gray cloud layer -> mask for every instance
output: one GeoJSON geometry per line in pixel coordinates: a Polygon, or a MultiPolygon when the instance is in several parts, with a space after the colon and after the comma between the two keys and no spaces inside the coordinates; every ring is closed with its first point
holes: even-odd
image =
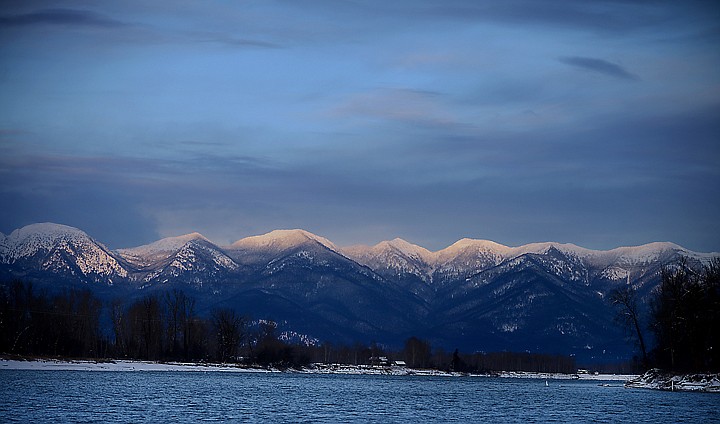
{"type": "Polygon", "coordinates": [[[105,15],[89,10],[63,9],[44,9],[28,13],[0,16],[0,25],[15,26],[52,25],[101,27],[112,28],[124,26],[123,22],[111,18],[105,15]]]}
{"type": "Polygon", "coordinates": [[[112,247],[127,247],[195,230],[220,243],[278,228],[302,227],[342,244],[371,243],[399,236],[437,250],[462,237],[490,238],[509,245],[554,239],[600,249],[667,239],[697,250],[720,250],[720,173],[718,169],[720,126],[717,14],[711,5],[698,2],[572,1],[379,1],[171,2],[68,2],[66,9],[50,9],[58,2],[12,4],[1,15],[0,142],[0,205],[0,229],[5,232],[34,221],[55,221],[83,228],[112,247]]]}
{"type": "Polygon", "coordinates": [[[578,57],[563,57],[559,59],[561,62],[574,67],[599,73],[613,77],[626,80],[639,80],[638,76],[631,73],[619,65],[602,59],[583,57],[578,57]]]}

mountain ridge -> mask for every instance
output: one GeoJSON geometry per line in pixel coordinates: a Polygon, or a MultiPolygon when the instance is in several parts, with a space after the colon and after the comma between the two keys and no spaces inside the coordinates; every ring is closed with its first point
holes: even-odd
{"type": "MultiPolygon", "coordinates": [[[[93,246],[94,255],[103,257],[106,270],[89,270],[101,275],[110,275],[114,270],[119,278],[123,278],[168,260],[190,244],[203,244],[217,258],[223,256],[227,259],[218,259],[228,268],[235,269],[245,265],[270,261],[272,257],[314,243],[385,276],[411,274],[416,276],[425,283],[466,278],[472,274],[526,254],[544,254],[553,248],[601,270],[604,274],[612,279],[626,278],[639,267],[675,255],[681,255],[704,262],[720,254],[694,252],[670,242],[655,242],[637,246],[627,246],[606,250],[592,250],[568,243],[544,242],[512,247],[488,240],[463,238],[443,249],[432,251],[398,238],[380,242],[372,246],[358,245],[339,247],[328,239],[300,229],[272,231],[264,234],[242,238],[228,246],[219,246],[197,232],[166,238],[141,246],[111,250],[78,228],[55,223],[37,223],[20,228],[0,238],[0,263],[12,264],[43,251],[48,252],[59,243],[70,244],[76,242],[87,247],[93,246]]],[[[79,269],[86,269],[94,259],[85,257],[79,269]]]]}
{"type": "Polygon", "coordinates": [[[500,349],[560,351],[595,358],[629,355],[622,331],[613,321],[614,311],[605,299],[612,290],[630,284],[636,289],[644,306],[660,280],[660,270],[684,256],[698,265],[719,254],[693,252],[672,243],[664,242],[600,251],[569,244],[545,242],[509,247],[490,241],[465,238],[435,252],[397,238],[370,246],[358,245],[342,248],[325,238],[303,230],[277,230],[261,235],[242,238],[228,246],[219,246],[198,233],[166,238],[134,248],[110,250],[77,228],[49,223],[26,226],[0,238],[0,282],[24,278],[50,290],[78,286],[96,291],[109,300],[118,296],[130,300],[171,289],[188,290],[205,308],[227,306],[261,318],[285,322],[290,330],[317,338],[346,343],[400,340],[414,334],[445,346],[477,350],[500,349]]]}

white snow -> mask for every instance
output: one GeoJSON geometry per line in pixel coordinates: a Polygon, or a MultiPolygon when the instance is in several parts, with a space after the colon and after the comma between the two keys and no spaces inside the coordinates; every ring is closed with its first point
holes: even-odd
{"type": "Polygon", "coordinates": [[[625,387],[675,391],[698,391],[720,393],[720,374],[676,374],[665,373],[658,369],[652,369],[640,376],[636,376],[625,383],[625,387]]]}
{"type": "Polygon", "coordinates": [[[492,241],[464,238],[445,248],[434,253],[433,261],[436,263],[446,262],[461,255],[470,253],[476,255],[481,254],[484,256],[496,258],[502,258],[510,256],[511,248],[492,241]]]}
{"type": "Polygon", "coordinates": [[[5,263],[12,263],[21,259],[32,257],[38,253],[49,254],[42,259],[42,268],[48,270],[60,267],[67,267],[64,254],[73,259],[76,265],[84,275],[94,274],[103,275],[109,277],[115,275],[123,278],[127,276],[127,272],[107,250],[103,245],[95,241],[82,231],[73,227],[51,223],[40,223],[26,226],[16,230],[5,238],[1,246],[0,259],[5,263]]]}
{"type": "MultiPolygon", "coordinates": [[[[175,362],[163,363],[148,361],[114,360],[105,362],[100,362],[85,360],[68,361],[58,360],[36,360],[24,361],[1,359],[0,364],[0,371],[5,370],[57,370],[80,371],[121,371],[132,372],[155,371],[181,372],[185,371],[255,373],[282,372],[278,369],[250,368],[233,364],[218,364],[208,363],[204,364],[175,362]]],[[[299,370],[290,369],[285,372],[312,374],[382,375],[413,376],[468,376],[468,374],[427,369],[417,369],[399,366],[384,366],[329,364],[318,364],[311,365],[299,370]]],[[[487,374],[473,374],[469,376],[482,377],[488,377],[565,380],[572,379],[607,381],[626,381],[639,377],[635,375],[590,374],[534,373],[530,372],[500,372],[487,374]]]]}
{"type": "Polygon", "coordinates": [[[601,273],[602,277],[611,280],[615,281],[626,280],[629,276],[629,271],[620,267],[616,266],[611,266],[604,269],[601,273]]]}
{"type": "Polygon", "coordinates": [[[637,375],[609,374],[572,374],[550,373],[540,373],[516,371],[505,371],[497,373],[497,377],[506,378],[541,379],[546,380],[566,380],[571,379],[580,380],[603,381],[627,381],[637,377],[637,375]]]}
{"type": "Polygon", "coordinates": [[[163,363],[148,361],[115,360],[104,362],[81,360],[72,361],[58,360],[33,360],[29,361],[7,360],[0,360],[0,371],[5,370],[49,370],[94,371],[204,371],[227,372],[268,372],[268,370],[257,368],[251,368],[241,367],[231,364],[205,364],[172,362],[168,363],[163,363]]]}
{"type": "Polygon", "coordinates": [[[298,229],[290,230],[275,230],[262,235],[247,237],[237,241],[230,246],[230,249],[239,250],[267,250],[277,252],[283,251],[300,246],[308,242],[316,242],[337,253],[339,250],[332,242],[325,238],[316,235],[304,230],[298,229]]]}
{"type": "Polygon", "coordinates": [[[173,237],[164,238],[155,242],[145,245],[132,248],[120,249],[116,251],[124,255],[137,256],[146,256],[155,255],[161,253],[175,253],[190,241],[199,240],[210,242],[207,238],[196,232],[194,232],[189,234],[173,237]]]}
{"type": "MultiPolygon", "coordinates": [[[[616,281],[626,277],[632,268],[659,262],[674,255],[679,254],[706,262],[712,258],[720,256],[720,253],[703,253],[693,252],[669,242],[658,242],[632,247],[621,247],[605,251],[588,249],[569,243],[545,242],[528,244],[515,247],[506,246],[493,241],[464,238],[443,249],[433,252],[400,239],[381,242],[371,247],[361,245],[344,248],[343,251],[348,257],[374,269],[380,266],[392,265],[399,271],[417,273],[429,281],[435,272],[459,278],[468,273],[473,273],[528,254],[545,254],[553,247],[570,258],[574,258],[586,265],[603,269],[603,277],[616,281]],[[408,258],[415,258],[420,260],[427,266],[422,269],[409,269],[407,264],[397,263],[397,259],[388,253],[392,249],[401,252],[408,258]]],[[[573,281],[587,281],[588,277],[587,272],[577,272],[568,263],[558,262],[553,264],[557,273],[573,273],[566,276],[573,281]]]]}
{"type": "Polygon", "coordinates": [[[503,332],[507,332],[511,333],[517,330],[518,328],[518,324],[516,323],[504,323],[500,326],[499,330],[503,332]]]}
{"type": "Polygon", "coordinates": [[[398,275],[403,274],[413,274],[418,276],[426,281],[428,281],[432,272],[431,261],[432,263],[433,253],[422,247],[413,244],[399,238],[388,241],[384,241],[372,246],[358,245],[347,247],[342,249],[341,253],[355,261],[372,269],[377,269],[382,268],[392,270],[398,275]]]}
{"type": "Polygon", "coordinates": [[[16,259],[22,257],[31,256],[39,250],[49,250],[53,248],[59,240],[63,240],[67,241],[72,240],[90,239],[87,234],[76,228],[59,224],[47,223],[38,223],[29,225],[13,231],[10,235],[5,238],[4,242],[10,258],[16,259]]]}
{"type": "Polygon", "coordinates": [[[131,263],[142,268],[159,268],[143,277],[143,281],[149,281],[164,272],[166,268],[169,269],[170,274],[176,277],[186,272],[203,270],[206,264],[202,264],[200,256],[209,259],[214,270],[223,269],[236,270],[239,266],[218,247],[205,237],[195,232],[181,236],[165,238],[150,244],[133,248],[116,250],[118,254],[131,263]]]}
{"type": "Polygon", "coordinates": [[[394,249],[411,258],[421,260],[428,263],[432,260],[433,253],[428,250],[420,246],[408,242],[400,238],[396,238],[390,241],[383,241],[374,246],[374,249],[381,250],[394,249]]]}
{"type": "MultiPolygon", "coordinates": [[[[129,272],[115,259],[120,257],[145,273],[156,275],[173,260],[171,266],[179,272],[193,268],[191,262],[200,255],[211,260],[216,268],[237,269],[237,264],[260,259],[272,262],[282,252],[301,247],[303,251],[312,252],[307,246],[316,243],[383,274],[397,275],[414,274],[426,282],[466,279],[482,271],[503,263],[510,265],[512,261],[526,254],[542,254],[553,248],[563,252],[568,259],[550,257],[547,266],[570,281],[590,282],[590,272],[599,272],[601,277],[618,282],[629,277],[638,278],[655,266],[683,255],[706,262],[720,254],[692,252],[672,243],[660,242],[603,251],[586,249],[573,244],[549,242],[510,247],[492,241],[464,238],[443,249],[434,252],[399,238],[381,242],[373,246],[353,246],[340,249],[329,240],[301,229],[277,230],[261,235],[244,238],[225,248],[217,247],[201,234],[195,233],[166,238],[147,245],[111,252],[77,228],[51,223],[39,223],[20,228],[7,235],[0,234],[0,263],[12,264],[21,258],[31,258],[39,252],[46,256],[38,258],[43,269],[72,272],[78,267],[83,274],[95,273],[99,275],[127,277],[129,272]],[[73,258],[74,263],[68,263],[66,258],[73,258]]],[[[306,253],[307,260],[314,258],[311,253],[306,253]]]]}

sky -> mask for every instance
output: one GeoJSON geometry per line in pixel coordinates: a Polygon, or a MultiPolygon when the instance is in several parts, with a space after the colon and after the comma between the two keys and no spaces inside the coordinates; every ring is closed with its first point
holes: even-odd
{"type": "Polygon", "coordinates": [[[196,231],[221,245],[276,229],[303,228],[341,245],[370,244],[398,237],[437,251],[464,237],[492,240],[510,246],[543,241],[567,242],[598,250],[668,240],[695,251],[720,253],[720,6],[715,1],[425,0],[99,1],[3,1],[0,11],[0,229],[5,234],[33,222],[54,222],[78,227],[111,248],[131,247],[196,231]]]}

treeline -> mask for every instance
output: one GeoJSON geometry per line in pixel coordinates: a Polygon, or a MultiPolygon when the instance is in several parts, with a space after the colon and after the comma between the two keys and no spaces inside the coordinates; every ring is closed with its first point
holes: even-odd
{"type": "Polygon", "coordinates": [[[119,359],[236,363],[284,368],[305,366],[311,363],[327,363],[386,366],[401,359],[408,367],[468,372],[516,371],[573,373],[577,370],[574,358],[567,356],[507,352],[462,354],[456,350],[451,353],[441,348],[433,348],[429,342],[415,337],[408,338],[401,349],[389,349],[376,343],[347,345],[323,344],[307,345],[288,342],[273,321],[253,321],[231,309],[217,307],[205,317],[199,315],[195,299],[178,290],[152,294],[131,302],[116,300],[105,305],[88,290],[70,290],[56,294],[35,290],[31,283],[17,281],[0,286],[0,353],[23,356],[44,356],[72,358],[119,359]]]}
{"type": "Polygon", "coordinates": [[[678,371],[720,371],[720,258],[716,258],[707,265],[698,270],[687,266],[687,262],[683,261],[676,269],[665,269],[662,274],[662,282],[651,306],[651,330],[655,336],[656,344],[652,357],[658,367],[678,371]]]}
{"type": "Polygon", "coordinates": [[[523,353],[509,352],[497,352],[493,353],[478,353],[470,355],[467,360],[467,365],[472,371],[482,373],[501,371],[519,371],[549,373],[559,373],[572,374],[576,373],[578,368],[574,357],[570,356],[532,353],[522,352],[523,353]]]}
{"type": "Polygon", "coordinates": [[[709,264],[699,267],[691,267],[685,258],[678,264],[666,267],[662,271],[660,284],[650,300],[649,311],[645,319],[637,299],[637,295],[632,287],[623,287],[612,294],[611,299],[619,308],[618,318],[627,326],[637,343],[641,356],[638,360],[642,368],[656,367],[678,372],[720,372],[720,258],[714,258],[709,264]],[[654,344],[648,347],[644,333],[648,328],[654,337],[654,344]]]}
{"type": "Polygon", "coordinates": [[[385,366],[401,360],[410,368],[477,373],[485,373],[501,371],[551,372],[556,373],[575,373],[577,369],[575,358],[571,356],[542,354],[524,352],[462,353],[457,350],[450,352],[442,348],[433,348],[430,342],[416,337],[411,337],[404,341],[402,349],[391,349],[373,343],[368,346],[357,344],[353,346],[341,345],[337,346],[327,343],[317,346],[303,346],[298,349],[313,363],[385,366]]]}
{"type": "Polygon", "coordinates": [[[108,343],[100,335],[99,321],[103,304],[88,291],[70,291],[54,296],[36,292],[31,284],[16,281],[9,285],[0,286],[0,346],[0,352],[23,355],[44,355],[68,357],[102,357],[108,353],[108,343]]]}
{"type": "Polygon", "coordinates": [[[149,295],[130,303],[117,299],[106,306],[88,290],[71,290],[51,295],[46,291],[36,291],[31,283],[15,281],[7,285],[0,285],[0,353],[24,356],[46,356],[72,358],[159,360],[163,361],[230,362],[264,365],[297,366],[310,362],[307,355],[294,346],[279,339],[273,322],[265,322],[251,329],[248,318],[231,309],[221,308],[212,310],[207,318],[198,314],[195,299],[178,290],[149,295]],[[101,323],[109,320],[109,331],[103,331],[101,323]]]}

